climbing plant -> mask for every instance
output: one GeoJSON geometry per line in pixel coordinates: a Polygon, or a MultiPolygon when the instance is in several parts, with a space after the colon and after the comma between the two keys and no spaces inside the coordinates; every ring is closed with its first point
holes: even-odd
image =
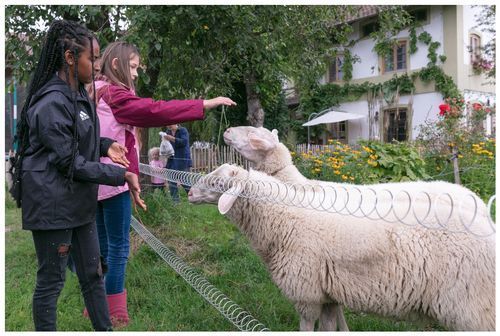
{"type": "Polygon", "coordinates": [[[438,61],[442,63],[446,61],[446,55],[438,55],[437,51],[441,44],[437,41],[433,41],[432,37],[426,30],[417,35],[417,30],[420,26],[419,22],[414,22],[405,10],[397,6],[388,6],[389,8],[379,13],[380,30],[369,34],[376,41],[373,49],[378,56],[384,57],[392,51],[397,39],[392,38],[403,29],[409,29],[409,51],[411,55],[417,52],[419,42],[427,46],[427,57],[429,61],[426,67],[413,73],[394,74],[392,78],[382,83],[372,83],[367,81],[361,84],[353,84],[348,82],[352,77],[352,60],[359,60],[358,56],[351,54],[347,48],[344,52],[344,62],[343,67],[344,79],[347,83],[343,85],[332,83],[328,83],[324,85],[316,85],[302,90],[300,100],[300,109],[307,118],[312,112],[317,112],[340,103],[359,100],[362,95],[370,93],[373,98],[377,92],[381,92],[387,102],[396,92],[400,95],[409,94],[415,91],[415,81],[419,79],[426,83],[434,81],[437,90],[445,97],[463,99],[462,95],[452,77],[444,73],[443,69],[438,65],[438,61]]]}

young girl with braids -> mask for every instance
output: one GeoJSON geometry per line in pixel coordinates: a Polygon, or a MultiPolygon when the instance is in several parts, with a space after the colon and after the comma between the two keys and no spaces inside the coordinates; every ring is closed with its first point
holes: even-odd
{"type": "MultiPolygon", "coordinates": [[[[219,97],[208,100],[199,99],[191,100],[174,100],[166,101],[147,98],[141,98],[135,95],[134,86],[134,81],[138,76],[138,69],[140,65],[139,53],[136,47],[124,42],[115,42],[108,45],[100,61],[102,78],[96,82],[97,112],[102,126],[101,131],[101,136],[112,137],[128,149],[127,158],[130,162],[129,171],[139,174],[138,146],[135,134],[135,127],[160,127],[183,122],[203,119],[205,110],[224,105],[230,106],[235,104],[232,100],[226,97],[219,97]]],[[[105,284],[112,321],[124,325],[128,324],[129,320],[125,286],[125,272],[129,251],[129,232],[131,217],[130,197],[126,186],[110,187],[101,185],[99,189],[97,218],[96,217],[100,246],[109,268],[105,278],[105,284]]],[[[105,157],[100,162],[109,162],[105,157]]]]}
{"type": "Polygon", "coordinates": [[[137,176],[127,171],[126,148],[110,139],[100,138],[99,122],[92,104],[83,85],[93,83],[93,60],[99,56],[99,46],[94,36],[85,28],[75,22],[60,20],[52,23],[47,33],[39,60],[27,93],[26,101],[20,116],[16,137],[19,142],[19,149],[16,154],[15,171],[16,185],[22,187],[16,195],[17,205],[22,207],[22,229],[31,230],[38,262],[36,285],[33,297],[33,315],[35,330],[40,331],[56,331],[56,304],[65,281],[66,265],[70,254],[74,261],[82,293],[94,330],[112,330],[105,293],[95,219],[98,184],[121,186],[127,183],[139,205],[145,206],[139,195],[140,189],[137,176]],[[108,156],[115,164],[104,164],[99,162],[100,156],[108,156]]]}

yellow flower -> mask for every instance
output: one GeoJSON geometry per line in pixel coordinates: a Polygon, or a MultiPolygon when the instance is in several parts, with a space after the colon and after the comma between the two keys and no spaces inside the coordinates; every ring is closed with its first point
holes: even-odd
{"type": "Polygon", "coordinates": [[[363,146],[362,147],[366,152],[371,153],[373,152],[372,149],[368,148],[370,147],[363,146]]]}
{"type": "Polygon", "coordinates": [[[347,180],[348,178],[348,176],[344,175],[343,175],[340,177],[344,180],[347,180]]]}
{"type": "Polygon", "coordinates": [[[332,139],[328,139],[328,143],[331,144],[335,141],[332,139]]]}
{"type": "Polygon", "coordinates": [[[353,178],[352,176],[348,178],[352,181],[354,181],[354,177],[353,178]]]}
{"type": "Polygon", "coordinates": [[[322,170],[319,168],[315,168],[314,170],[315,172],[319,172],[322,170]]]}
{"type": "Polygon", "coordinates": [[[210,28],[206,25],[203,25],[203,29],[207,30],[210,28]]]}
{"type": "Polygon", "coordinates": [[[289,153],[293,156],[297,155],[296,154],[296,153],[292,151],[292,152],[289,153]]]}
{"type": "Polygon", "coordinates": [[[342,173],[338,170],[336,170],[333,172],[337,175],[340,175],[342,173]]]}
{"type": "Polygon", "coordinates": [[[463,155],[459,154],[458,157],[459,158],[463,158],[463,155]]]}

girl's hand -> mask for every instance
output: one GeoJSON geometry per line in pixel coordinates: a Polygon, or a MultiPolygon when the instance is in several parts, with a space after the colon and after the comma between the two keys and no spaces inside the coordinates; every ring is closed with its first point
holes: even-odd
{"type": "Polygon", "coordinates": [[[203,105],[204,109],[208,110],[209,109],[215,108],[221,105],[231,106],[235,106],[237,104],[229,98],[225,97],[218,97],[213,99],[205,100],[203,101],[203,105]]]}
{"type": "Polygon", "coordinates": [[[140,186],[138,176],[135,174],[130,172],[126,172],[125,175],[125,179],[129,185],[129,189],[130,191],[135,204],[142,208],[143,210],[147,211],[147,207],[145,203],[140,197],[140,191],[141,193],[140,186]]]}
{"type": "Polygon", "coordinates": [[[111,146],[109,148],[107,154],[110,159],[114,162],[122,165],[128,168],[130,163],[126,156],[128,152],[127,148],[117,142],[113,142],[111,146]]]}

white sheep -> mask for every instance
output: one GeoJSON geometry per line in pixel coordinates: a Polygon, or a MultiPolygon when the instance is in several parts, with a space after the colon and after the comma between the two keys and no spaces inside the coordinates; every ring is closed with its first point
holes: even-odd
{"type": "Polygon", "coordinates": [[[302,175],[293,163],[290,152],[285,145],[279,142],[276,130],[270,131],[262,127],[240,126],[226,129],[223,140],[237,151],[246,159],[254,164],[254,169],[272,176],[285,183],[309,185],[311,191],[317,193],[315,198],[306,197],[304,200],[292,202],[298,205],[317,209],[326,208],[330,211],[346,215],[354,215],[358,217],[383,218],[388,221],[398,222],[410,225],[424,225],[430,228],[445,228],[452,231],[461,231],[468,230],[476,234],[494,239],[494,228],[486,205],[478,196],[468,189],[458,185],[441,181],[359,185],[313,180],[308,179],[302,175]],[[321,196],[326,192],[327,196],[321,196]]]}
{"type": "MultiPolygon", "coordinates": [[[[242,168],[225,164],[203,178],[189,191],[189,200],[193,203],[217,203],[220,212],[227,215],[247,237],[268,268],[274,282],[294,304],[300,316],[300,330],[313,330],[315,321],[319,318],[322,331],[332,328],[331,312],[322,310],[322,305],[329,302],[337,302],[355,311],[360,311],[401,318],[415,315],[432,319],[452,330],[471,330],[478,331],[495,330],[495,240],[479,238],[469,233],[429,230],[421,226],[408,226],[363,218],[353,220],[348,216],[286,206],[237,196],[255,192],[252,186],[259,182],[261,189],[281,183],[271,176],[252,170],[248,172],[242,168]],[[232,178],[233,182],[215,186],[210,184],[221,182],[213,177],[232,178]],[[223,194],[205,189],[204,184],[209,188],[223,188],[223,194]]],[[[273,191],[259,190],[266,195],[273,191]]]]}

